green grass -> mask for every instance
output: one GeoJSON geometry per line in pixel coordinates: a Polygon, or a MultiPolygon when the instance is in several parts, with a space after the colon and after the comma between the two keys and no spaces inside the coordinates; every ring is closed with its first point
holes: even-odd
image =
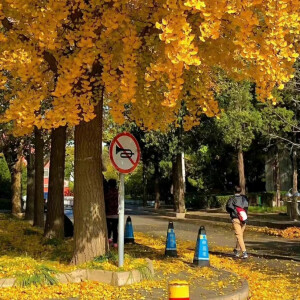
{"type": "Polygon", "coordinates": [[[24,274],[20,274],[20,275],[16,277],[16,285],[22,287],[33,285],[37,286],[40,285],[54,285],[58,283],[58,281],[54,276],[57,272],[55,270],[44,265],[37,266],[37,268],[36,273],[30,275],[24,274]]]}
{"type": "Polygon", "coordinates": [[[108,262],[109,260],[116,264],[117,264],[118,260],[118,253],[116,252],[110,251],[107,255],[101,256],[94,258],[94,260],[92,261],[99,263],[108,262]]]}
{"type": "Polygon", "coordinates": [[[250,206],[248,210],[249,212],[256,213],[287,213],[287,207],[285,206],[280,207],[276,207],[256,206],[250,206]]]}

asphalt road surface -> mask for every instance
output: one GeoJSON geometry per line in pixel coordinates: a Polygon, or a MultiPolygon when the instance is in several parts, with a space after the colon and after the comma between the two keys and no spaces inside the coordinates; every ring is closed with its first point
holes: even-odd
{"type": "MultiPolygon", "coordinates": [[[[181,220],[177,220],[176,218],[161,216],[157,214],[140,210],[136,207],[127,205],[125,221],[128,215],[131,215],[133,227],[135,232],[143,232],[155,237],[166,237],[167,230],[169,221],[173,221],[176,235],[176,239],[187,240],[196,242],[198,231],[200,226],[205,226],[209,247],[217,246],[234,248],[235,244],[235,237],[230,223],[221,223],[209,221],[193,220],[189,219],[181,220]]],[[[292,263],[295,269],[300,272],[300,239],[296,240],[289,240],[281,237],[271,236],[261,232],[249,231],[246,227],[245,236],[245,243],[251,260],[276,271],[278,269],[281,273],[285,268],[286,263],[292,263]]],[[[65,212],[73,222],[73,217],[72,210],[66,210],[65,212]]],[[[228,254],[220,252],[216,252],[213,254],[228,256],[228,254]]]]}

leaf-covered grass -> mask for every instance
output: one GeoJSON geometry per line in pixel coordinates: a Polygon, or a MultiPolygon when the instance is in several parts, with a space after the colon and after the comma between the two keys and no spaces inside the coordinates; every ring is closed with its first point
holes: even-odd
{"type": "Polygon", "coordinates": [[[33,283],[51,284],[54,283],[49,276],[50,273],[69,272],[77,268],[86,268],[107,270],[114,271],[129,271],[138,268],[142,268],[147,266],[146,259],[126,253],[124,259],[124,266],[121,268],[118,267],[118,252],[115,250],[110,251],[106,256],[97,257],[92,261],[76,267],[69,265],[72,255],[72,249],[73,243],[72,239],[60,240],[43,238],[43,230],[31,226],[28,222],[13,217],[7,214],[0,214],[0,278],[11,277],[20,278],[21,285],[33,283]]]}
{"type": "Polygon", "coordinates": [[[287,207],[285,206],[279,207],[275,207],[257,206],[250,206],[248,211],[254,213],[287,213],[287,207]]]}
{"type": "Polygon", "coordinates": [[[135,257],[134,253],[125,253],[124,258],[124,266],[119,268],[118,263],[119,259],[118,258],[118,254],[117,250],[111,250],[107,255],[103,256],[96,257],[94,260],[83,265],[82,267],[84,267],[92,269],[99,269],[111,271],[130,271],[134,269],[142,270],[147,267],[147,263],[145,259],[141,258],[135,257]]]}

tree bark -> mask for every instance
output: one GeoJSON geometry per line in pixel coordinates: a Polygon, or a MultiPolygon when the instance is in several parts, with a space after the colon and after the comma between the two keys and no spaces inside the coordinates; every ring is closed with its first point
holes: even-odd
{"type": "Polygon", "coordinates": [[[18,216],[22,213],[21,196],[21,188],[22,168],[22,159],[21,146],[19,146],[17,155],[17,159],[12,169],[11,177],[12,179],[12,214],[18,216]]]}
{"type": "Polygon", "coordinates": [[[155,177],[155,209],[159,209],[160,207],[160,188],[159,184],[160,180],[159,163],[157,160],[154,165],[155,171],[154,175],[155,177]]]}
{"type": "Polygon", "coordinates": [[[106,254],[108,250],[107,231],[103,190],[103,183],[101,171],[102,167],[101,155],[102,149],[102,116],[103,94],[102,99],[95,108],[96,117],[88,123],[82,122],[75,127],[75,157],[74,182],[74,252],[71,264],[80,264],[92,260],[94,257],[106,254]]]}
{"type": "Polygon", "coordinates": [[[62,126],[52,130],[51,135],[51,144],[50,161],[49,184],[48,202],[47,209],[47,214],[44,234],[46,238],[50,238],[64,239],[64,182],[65,160],[66,128],[66,126],[62,127],[62,126]]]}
{"type": "Polygon", "coordinates": [[[297,151],[295,147],[292,151],[292,157],[293,175],[293,184],[292,193],[293,195],[291,209],[292,218],[293,220],[297,220],[299,219],[298,210],[298,201],[297,203],[298,198],[297,198],[296,194],[298,191],[298,181],[297,162],[297,151]]]}
{"type": "Polygon", "coordinates": [[[281,194],[280,179],[280,174],[279,159],[279,155],[278,148],[276,145],[276,150],[274,164],[274,173],[275,181],[274,179],[276,193],[275,198],[275,204],[278,208],[280,205],[281,194]]]}
{"type": "Polygon", "coordinates": [[[241,190],[241,194],[244,195],[246,194],[246,184],[244,168],[244,162],[243,153],[242,149],[239,149],[238,152],[238,165],[239,179],[239,183],[241,190]]]}
{"type": "Polygon", "coordinates": [[[34,131],[35,137],[35,188],[34,211],[34,226],[44,228],[44,164],[43,151],[44,143],[41,130],[40,130],[35,127],[34,131]]]}
{"type": "Polygon", "coordinates": [[[29,221],[34,221],[34,212],[35,186],[35,173],[34,160],[34,156],[31,152],[31,146],[29,146],[29,152],[26,158],[27,160],[27,191],[26,204],[25,219],[29,221]]]}
{"type": "Polygon", "coordinates": [[[143,161],[143,205],[144,207],[147,206],[147,176],[146,172],[147,168],[146,164],[143,161]]]}
{"type": "Polygon", "coordinates": [[[184,190],[184,186],[182,170],[182,157],[180,152],[176,156],[172,166],[173,186],[173,193],[174,197],[175,207],[177,213],[185,213],[185,205],[184,190]]]}

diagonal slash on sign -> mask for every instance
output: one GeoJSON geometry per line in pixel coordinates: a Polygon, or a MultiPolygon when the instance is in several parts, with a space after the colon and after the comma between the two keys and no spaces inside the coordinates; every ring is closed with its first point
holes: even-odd
{"type": "MultiPolygon", "coordinates": [[[[125,154],[132,164],[135,165],[135,163],[132,159],[127,153],[126,151],[125,154]]],[[[116,143],[120,148],[124,149],[124,148],[116,138],[116,143]]]]}

